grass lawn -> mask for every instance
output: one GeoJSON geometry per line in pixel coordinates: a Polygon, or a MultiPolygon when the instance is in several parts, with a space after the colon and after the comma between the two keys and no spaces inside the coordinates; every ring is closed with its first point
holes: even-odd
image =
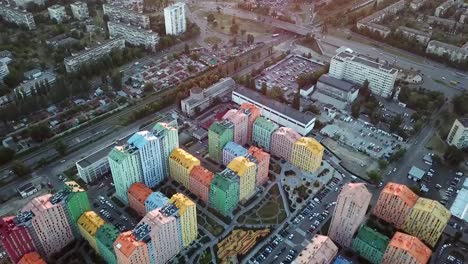
{"type": "MultiPolygon", "coordinates": [[[[246,38],[247,34],[251,34],[255,36],[261,36],[271,34],[274,32],[273,28],[264,24],[252,21],[239,18],[236,17],[235,20],[239,27],[239,32],[238,34],[240,37],[240,33],[243,29],[247,31],[243,38],[246,38]]],[[[230,35],[230,28],[232,24],[233,16],[221,13],[213,12],[201,12],[202,17],[207,17],[209,13],[213,13],[214,16],[217,23],[217,27],[216,28],[210,25],[211,28],[219,32],[230,35]]]]}
{"type": "MultiPolygon", "coordinates": [[[[245,224],[278,224],[286,218],[286,214],[284,210],[283,202],[280,195],[279,190],[277,184],[274,187],[270,189],[269,193],[264,200],[260,202],[261,206],[257,208],[253,208],[245,214],[246,218],[245,219],[245,224]]],[[[244,222],[243,220],[238,222],[244,222]]]]}
{"type": "Polygon", "coordinates": [[[275,201],[268,201],[265,205],[258,210],[258,215],[263,218],[270,218],[276,215],[280,209],[279,207],[280,207],[278,203],[275,201]]]}
{"type": "Polygon", "coordinates": [[[204,40],[205,43],[210,44],[212,45],[217,44],[221,42],[221,38],[220,40],[219,38],[214,36],[209,36],[211,37],[206,37],[204,40]]]}
{"type": "Polygon", "coordinates": [[[426,145],[426,148],[430,149],[437,153],[442,154],[445,152],[446,146],[445,144],[439,136],[435,135],[433,135],[433,136],[428,142],[426,145]]]}

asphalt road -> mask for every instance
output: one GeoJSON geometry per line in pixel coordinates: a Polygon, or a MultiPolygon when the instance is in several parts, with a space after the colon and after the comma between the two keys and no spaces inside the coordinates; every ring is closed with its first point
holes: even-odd
{"type": "Polygon", "coordinates": [[[329,47],[325,51],[328,56],[333,56],[337,47],[344,46],[348,47],[360,53],[369,55],[372,57],[386,60],[392,64],[396,59],[396,66],[408,69],[419,70],[423,75],[423,82],[420,86],[428,89],[443,92],[449,99],[461,93],[462,89],[460,87],[468,88],[468,74],[461,76],[457,75],[457,72],[462,72],[459,70],[453,69],[441,64],[407,52],[399,50],[400,53],[406,53],[405,57],[395,55],[372,46],[350,40],[344,39],[329,35],[326,35],[321,38],[318,38],[318,42],[326,44],[322,46],[329,47]],[[459,88],[456,88],[449,85],[449,81],[456,81],[460,82],[459,88]],[[440,81],[444,81],[444,77],[446,85],[440,83],[440,81]],[[413,59],[406,58],[408,57],[413,59]]]}

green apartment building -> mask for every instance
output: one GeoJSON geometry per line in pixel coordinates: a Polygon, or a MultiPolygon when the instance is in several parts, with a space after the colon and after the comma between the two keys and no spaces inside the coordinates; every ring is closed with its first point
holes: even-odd
{"type": "Polygon", "coordinates": [[[221,172],[216,173],[212,181],[210,186],[209,201],[209,205],[214,208],[222,214],[226,216],[230,214],[237,205],[239,198],[239,184],[240,186],[239,178],[231,169],[226,169],[221,172]]]}
{"type": "Polygon", "coordinates": [[[258,117],[255,121],[253,125],[252,142],[259,147],[266,151],[270,152],[270,146],[272,134],[280,127],[275,123],[263,117],[258,117]]]}
{"type": "Polygon", "coordinates": [[[226,120],[219,121],[215,122],[210,126],[208,133],[208,146],[210,158],[219,163],[223,162],[222,161],[222,155],[224,146],[229,142],[233,141],[234,135],[234,125],[230,121],[226,120]]]}
{"type": "Polygon", "coordinates": [[[79,232],[77,222],[81,215],[85,212],[91,210],[91,209],[87,193],[81,186],[74,181],[65,181],[65,187],[62,191],[63,195],[66,196],[64,200],[63,198],[65,210],[67,212],[75,237],[79,237],[79,232]]]}
{"type": "Polygon", "coordinates": [[[352,249],[360,254],[364,258],[370,262],[374,264],[380,264],[382,260],[383,256],[390,241],[389,238],[381,234],[376,231],[365,225],[362,225],[359,230],[355,238],[352,243],[352,249]]]}
{"type": "Polygon", "coordinates": [[[119,235],[119,231],[114,225],[110,224],[103,224],[98,230],[95,235],[96,242],[98,250],[99,255],[109,264],[117,264],[117,260],[113,246],[113,244],[119,235]]]}

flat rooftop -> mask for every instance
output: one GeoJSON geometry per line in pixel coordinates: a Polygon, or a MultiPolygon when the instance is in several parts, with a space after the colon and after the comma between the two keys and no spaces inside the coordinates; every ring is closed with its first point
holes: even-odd
{"type": "Polygon", "coordinates": [[[291,118],[303,124],[307,124],[316,118],[316,116],[312,114],[308,113],[303,113],[287,105],[274,100],[267,97],[255,91],[246,88],[239,85],[232,93],[237,93],[269,108],[275,111],[291,118]]]}
{"type": "Polygon", "coordinates": [[[112,144],[105,147],[80,160],[77,163],[80,167],[85,168],[99,160],[107,156],[112,149],[117,145],[116,143],[112,143],[112,144]]]}

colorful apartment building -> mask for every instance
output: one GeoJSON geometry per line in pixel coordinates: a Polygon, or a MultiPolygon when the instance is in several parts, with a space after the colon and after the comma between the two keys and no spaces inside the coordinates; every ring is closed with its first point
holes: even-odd
{"type": "Polygon", "coordinates": [[[14,263],[18,263],[22,257],[26,254],[31,252],[35,252],[37,249],[35,244],[34,231],[32,230],[31,221],[34,216],[29,210],[28,212],[22,212],[15,216],[4,217],[0,219],[0,243],[3,248],[11,261],[14,263]]]}
{"type": "Polygon", "coordinates": [[[189,184],[189,190],[207,204],[208,204],[209,200],[209,194],[211,182],[214,177],[213,173],[202,166],[196,166],[191,170],[190,175],[189,184]]]}
{"type": "Polygon", "coordinates": [[[270,154],[269,154],[261,149],[253,146],[251,146],[248,150],[249,155],[254,158],[257,166],[256,183],[257,187],[264,184],[268,181],[268,177],[270,160],[270,154]]]}
{"type": "Polygon", "coordinates": [[[116,256],[113,245],[120,233],[118,229],[114,225],[110,224],[104,224],[96,231],[95,237],[96,243],[99,255],[109,264],[117,264],[116,256]]]}
{"type": "Polygon", "coordinates": [[[131,185],[137,182],[143,182],[143,178],[141,172],[141,162],[138,153],[137,148],[132,145],[127,144],[114,147],[109,154],[108,158],[114,185],[116,190],[115,195],[117,198],[126,204],[128,204],[128,197],[127,192],[131,185]]]}
{"type": "Polygon", "coordinates": [[[178,221],[180,221],[181,230],[182,238],[182,246],[186,247],[196,239],[198,235],[197,218],[196,208],[196,204],[186,196],[180,193],[177,193],[172,196],[167,205],[173,204],[178,208],[178,212],[179,216],[178,221]]]}
{"type": "Polygon", "coordinates": [[[95,251],[99,253],[99,252],[96,241],[96,234],[98,230],[102,226],[107,223],[100,217],[100,216],[93,211],[87,211],[79,218],[77,223],[81,235],[89,244],[95,251]]]}
{"type": "Polygon", "coordinates": [[[147,243],[151,240],[149,235],[150,231],[150,227],[145,224],[138,224],[133,230],[124,232],[119,235],[115,241],[113,245],[116,256],[117,262],[119,264],[149,263],[152,263],[147,243]]]}
{"type": "Polygon", "coordinates": [[[282,158],[287,161],[291,161],[291,155],[294,145],[301,137],[294,129],[286,127],[281,127],[273,133],[271,140],[271,154],[277,157],[282,158]]]}
{"type": "Polygon", "coordinates": [[[152,192],[153,191],[144,184],[140,182],[139,182],[132,184],[128,190],[128,197],[129,205],[138,215],[143,216],[146,214],[146,209],[145,202],[149,196],[152,192]]]}
{"type": "Polygon", "coordinates": [[[303,250],[299,254],[293,263],[296,264],[327,264],[332,262],[338,252],[338,248],[329,237],[321,235],[316,234],[303,250]]]}
{"type": "Polygon", "coordinates": [[[155,187],[158,184],[163,180],[169,175],[169,157],[171,153],[174,149],[179,147],[179,143],[177,123],[176,121],[166,123],[157,123],[153,128],[151,132],[157,140],[157,147],[158,145],[157,155],[153,157],[149,156],[150,159],[159,159],[154,168],[156,177],[145,181],[145,184],[151,188],[155,187]]]}
{"type": "Polygon", "coordinates": [[[248,116],[242,110],[230,109],[223,117],[223,119],[229,120],[234,126],[234,136],[233,141],[241,145],[243,145],[247,144],[248,138],[248,116]]]}
{"type": "Polygon", "coordinates": [[[386,249],[389,243],[390,239],[376,231],[365,225],[360,227],[360,228],[357,234],[352,243],[352,248],[354,251],[359,253],[359,255],[371,263],[376,264],[380,264],[386,249]]]}
{"type": "Polygon", "coordinates": [[[19,261],[17,264],[47,264],[44,260],[39,254],[38,252],[32,252],[25,254],[19,261]]]}
{"type": "Polygon", "coordinates": [[[351,247],[352,237],[363,221],[372,196],[363,183],[349,183],[344,185],[340,193],[337,198],[337,202],[335,208],[332,218],[328,234],[331,239],[342,246],[351,247]]]}
{"type": "Polygon", "coordinates": [[[393,225],[398,229],[402,228],[404,223],[407,216],[410,212],[419,197],[406,186],[406,185],[389,182],[384,188],[381,192],[378,201],[373,210],[373,214],[379,218],[393,225]]]}
{"type": "Polygon", "coordinates": [[[160,192],[152,192],[145,201],[145,204],[146,212],[150,212],[151,211],[162,207],[166,205],[169,200],[165,195],[160,192]]]}
{"type": "Polygon", "coordinates": [[[429,247],[428,247],[416,237],[400,232],[396,232],[388,245],[382,260],[381,264],[427,264],[431,256],[432,252],[429,247]]]}
{"type": "Polygon", "coordinates": [[[189,176],[191,171],[195,166],[200,165],[200,161],[195,157],[186,151],[180,148],[176,148],[171,152],[169,159],[169,163],[170,175],[172,179],[178,182],[187,188],[189,188],[189,176]]]}
{"type": "Polygon", "coordinates": [[[221,172],[216,173],[211,183],[210,189],[209,200],[209,205],[214,208],[222,214],[226,216],[232,213],[234,209],[239,201],[239,178],[231,169],[226,169],[221,172]]]}
{"type": "Polygon", "coordinates": [[[309,137],[302,137],[294,143],[291,155],[291,159],[290,162],[294,165],[303,170],[309,172],[315,172],[321,165],[322,160],[324,151],[324,147],[320,143],[314,139],[309,137]]]}
{"type": "Polygon", "coordinates": [[[22,212],[32,212],[33,216],[32,221],[32,225],[34,232],[33,237],[37,238],[36,246],[41,255],[48,257],[52,254],[59,251],[74,239],[74,237],[70,221],[62,202],[66,197],[63,192],[59,192],[53,195],[48,194],[37,197],[31,200],[22,210],[22,212]]]}
{"type": "Polygon", "coordinates": [[[250,145],[252,142],[253,124],[257,118],[261,116],[261,110],[254,105],[255,104],[247,103],[242,103],[239,109],[243,111],[248,117],[248,124],[247,141],[250,145]]]}
{"type": "Polygon", "coordinates": [[[247,149],[246,149],[242,146],[232,141],[226,144],[223,149],[223,153],[222,164],[226,166],[231,162],[231,160],[235,158],[240,156],[244,156],[248,154],[247,149]]]}
{"type": "Polygon", "coordinates": [[[255,121],[253,125],[252,139],[252,143],[257,146],[269,152],[270,150],[271,138],[273,134],[279,127],[277,124],[263,117],[258,117],[255,121]]]}
{"type": "Polygon", "coordinates": [[[212,124],[209,129],[208,134],[208,143],[209,155],[211,159],[219,163],[223,162],[222,161],[223,153],[223,149],[227,143],[233,141],[234,137],[234,125],[228,120],[224,120],[220,121],[217,121],[212,124]]]}
{"type": "Polygon", "coordinates": [[[179,219],[179,209],[173,204],[169,204],[161,208],[148,212],[146,215],[138,225],[137,228],[143,230],[139,232],[148,232],[147,236],[149,240],[147,244],[151,262],[147,263],[166,263],[174,256],[179,253],[182,248],[181,228],[179,219]]]}
{"type": "Polygon", "coordinates": [[[85,212],[91,210],[91,205],[90,207],[89,199],[87,193],[79,184],[74,181],[65,181],[65,188],[61,192],[64,197],[63,201],[64,205],[69,221],[69,222],[76,237],[79,233],[77,222],[79,218],[85,212]]]}
{"type": "Polygon", "coordinates": [[[236,157],[229,163],[227,167],[239,176],[239,200],[243,200],[247,198],[253,194],[255,189],[257,168],[255,163],[248,158],[244,157],[236,157]]]}
{"type": "Polygon", "coordinates": [[[451,212],[442,205],[436,201],[420,197],[417,201],[408,215],[403,226],[403,231],[417,237],[431,246],[434,247],[446,226],[451,216],[451,212]]]}

